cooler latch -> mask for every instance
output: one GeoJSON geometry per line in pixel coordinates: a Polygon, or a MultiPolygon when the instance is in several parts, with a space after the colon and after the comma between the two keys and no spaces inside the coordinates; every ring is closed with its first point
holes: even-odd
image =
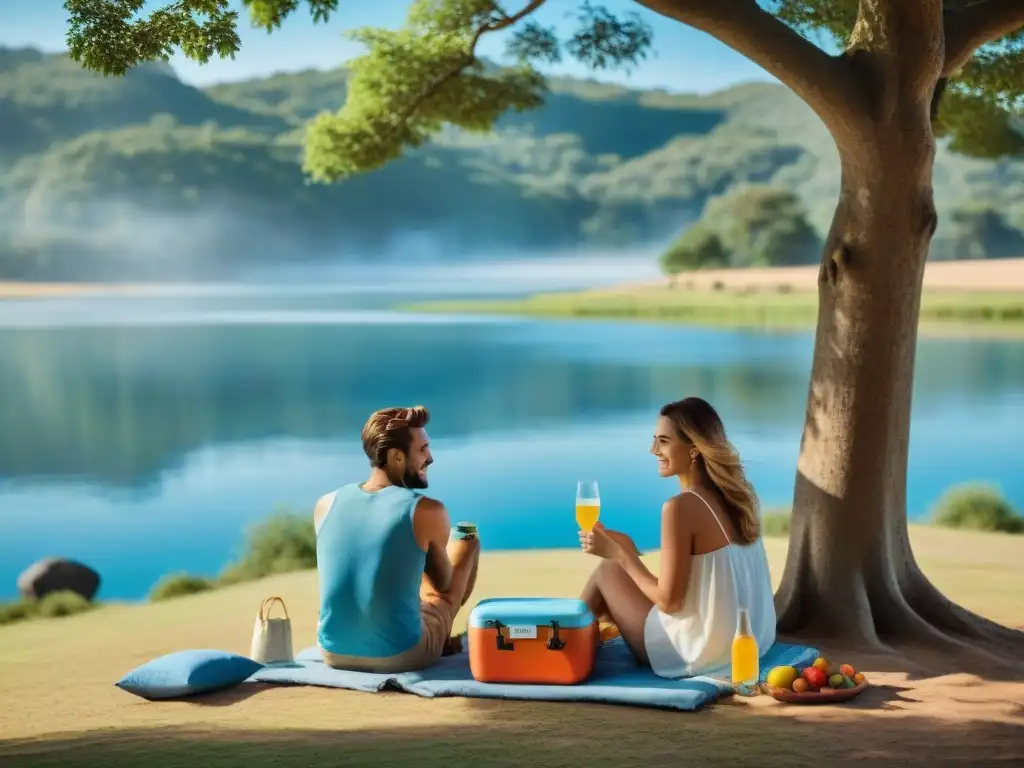
{"type": "Polygon", "coordinates": [[[501,629],[505,626],[500,620],[488,620],[485,626],[496,629],[496,646],[499,651],[509,651],[514,650],[514,644],[506,641],[501,632],[501,629]]]}
{"type": "Polygon", "coordinates": [[[547,648],[550,650],[560,650],[565,647],[565,642],[560,639],[559,634],[559,626],[558,622],[553,620],[551,623],[552,632],[547,641],[547,648]]]}

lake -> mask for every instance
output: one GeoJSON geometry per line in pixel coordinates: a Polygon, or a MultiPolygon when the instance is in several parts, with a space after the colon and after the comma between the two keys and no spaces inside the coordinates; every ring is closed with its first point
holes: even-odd
{"type": "MultiPolygon", "coordinates": [[[[477,520],[486,547],[504,549],[577,546],[573,506],[577,478],[599,480],[606,524],[633,532],[641,548],[656,545],[660,503],[677,490],[673,480],[659,480],[648,446],[658,407],[683,395],[703,395],[719,409],[766,507],[790,503],[813,343],[809,333],[772,334],[637,324],[404,315],[387,309],[399,300],[443,297],[445,290],[410,287],[411,294],[287,287],[0,303],[0,598],[12,597],[18,572],[41,556],[58,555],[81,559],[102,573],[101,599],[140,599],[164,573],[183,570],[212,575],[238,553],[246,527],[282,505],[307,513],[321,493],[367,474],[358,434],[368,414],[380,406],[427,404],[434,455],[430,490],[447,504],[454,518],[477,520]]],[[[1024,506],[1021,425],[1024,412],[1024,342],[926,339],[920,343],[910,452],[909,515],[921,519],[948,486],[977,479],[997,483],[1018,507],[1024,506]]]]}

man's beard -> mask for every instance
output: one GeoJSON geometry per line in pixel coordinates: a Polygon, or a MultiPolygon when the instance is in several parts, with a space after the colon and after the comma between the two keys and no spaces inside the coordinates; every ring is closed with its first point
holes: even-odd
{"type": "Polygon", "coordinates": [[[426,489],[428,486],[428,482],[426,478],[421,476],[417,473],[405,473],[403,480],[403,486],[409,489],[426,489]]]}
{"type": "MultiPolygon", "coordinates": [[[[425,489],[429,486],[426,478],[416,473],[406,471],[401,477],[389,477],[392,483],[399,486],[414,490],[425,489]]],[[[427,468],[424,465],[424,470],[427,468]]]]}

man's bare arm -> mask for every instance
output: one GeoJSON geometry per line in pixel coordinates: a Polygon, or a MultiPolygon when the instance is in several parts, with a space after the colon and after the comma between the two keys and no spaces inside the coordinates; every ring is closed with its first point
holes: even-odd
{"type": "Polygon", "coordinates": [[[418,540],[422,546],[426,544],[426,554],[424,572],[432,587],[439,592],[446,592],[450,589],[453,575],[453,567],[447,552],[447,548],[451,526],[449,514],[443,504],[436,500],[424,497],[419,502],[416,509],[414,523],[418,540]]]}
{"type": "Polygon", "coordinates": [[[314,528],[319,526],[330,510],[336,493],[332,492],[321,497],[318,501],[314,509],[313,516],[314,528]]]}

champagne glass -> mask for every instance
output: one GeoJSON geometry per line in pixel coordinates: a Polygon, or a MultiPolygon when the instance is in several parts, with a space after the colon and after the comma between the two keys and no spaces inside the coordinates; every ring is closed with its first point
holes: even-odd
{"type": "Polygon", "coordinates": [[[600,500],[597,481],[582,480],[577,483],[576,508],[576,520],[581,530],[589,533],[598,521],[600,512],[600,500]]]}

